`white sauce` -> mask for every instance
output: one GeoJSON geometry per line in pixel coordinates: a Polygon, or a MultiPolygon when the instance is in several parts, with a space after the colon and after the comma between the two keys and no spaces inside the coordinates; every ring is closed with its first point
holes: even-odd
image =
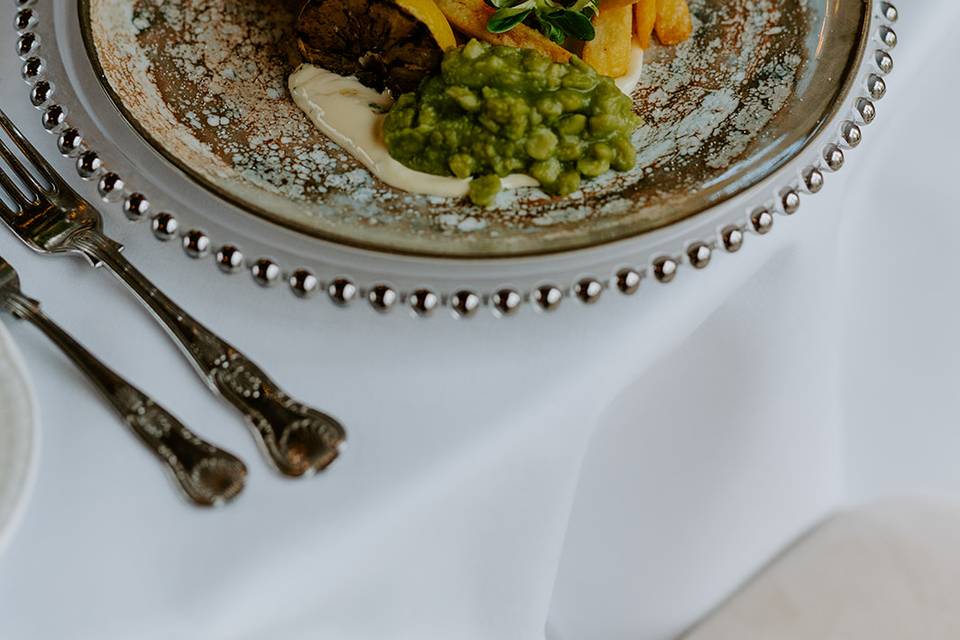
{"type": "MultiPolygon", "coordinates": [[[[321,131],[348,152],[384,183],[407,192],[444,197],[459,198],[468,194],[469,179],[440,176],[412,170],[390,156],[384,140],[382,129],[386,111],[392,102],[388,93],[381,94],[363,85],[355,77],[345,77],[311,64],[302,64],[289,77],[288,86],[295,103],[321,131]]],[[[618,87],[629,96],[639,80],[643,62],[643,50],[635,46],[628,74],[616,80],[618,87]]],[[[521,174],[514,174],[502,179],[502,188],[507,189],[539,185],[533,177],[521,174]]]]}
{"type": "MultiPolygon", "coordinates": [[[[464,197],[468,191],[469,179],[440,176],[412,170],[390,156],[384,141],[382,130],[385,110],[391,105],[391,97],[386,93],[380,94],[351,77],[344,77],[319,67],[304,63],[289,77],[289,89],[297,106],[306,113],[318,128],[358,160],[373,174],[388,185],[413,193],[455,198],[464,197]]],[[[502,180],[503,189],[509,189],[539,185],[535,179],[526,175],[511,175],[502,180]]]]}

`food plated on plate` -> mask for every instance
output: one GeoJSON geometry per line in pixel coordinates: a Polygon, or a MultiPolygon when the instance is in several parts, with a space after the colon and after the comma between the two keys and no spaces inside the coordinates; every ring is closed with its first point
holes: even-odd
{"type": "Polygon", "coordinates": [[[475,205],[492,205],[501,189],[538,185],[546,194],[563,197],[579,190],[581,182],[611,171],[629,171],[637,161],[632,135],[641,122],[629,95],[639,79],[643,50],[655,35],[664,44],[677,44],[690,36],[693,26],[686,0],[584,0],[566,3],[546,0],[309,0],[298,14],[297,35],[303,62],[288,77],[291,97],[317,127],[386,184],[405,191],[443,197],[468,197],[475,205]]]}
{"type": "MultiPolygon", "coordinates": [[[[204,191],[255,216],[313,237],[391,252],[480,256],[533,254],[592,244],[656,229],[700,211],[708,203],[772,170],[784,155],[770,145],[794,145],[810,128],[809,115],[822,109],[844,67],[843,57],[811,58],[812,36],[826,0],[690,0],[692,35],[678,45],[664,45],[654,27],[643,57],[642,77],[631,92],[633,73],[613,79],[630,98],[642,123],[629,136],[637,161],[630,171],[610,170],[596,178],[581,176],[579,190],[562,197],[535,186],[499,192],[492,206],[473,205],[460,178],[416,172],[421,178],[444,183],[446,191],[422,195],[391,186],[313,122],[293,100],[289,76],[305,61],[299,46],[304,0],[79,0],[88,51],[107,97],[126,116],[116,126],[133,126],[145,143],[204,191]]],[[[337,73],[315,61],[312,68],[369,95],[362,108],[328,109],[326,113],[352,114],[384,124],[387,113],[379,113],[405,93],[415,92],[424,72],[408,74],[414,88],[368,87],[357,81],[358,71],[337,73]],[[367,107],[375,101],[383,101],[375,111],[367,107]]],[[[487,46],[539,30],[525,22],[507,32],[482,39],[465,33],[453,18],[446,20],[459,48],[474,38],[487,46]]],[[[419,69],[404,56],[379,56],[386,67],[419,69]]],[[[395,168],[411,169],[389,155],[385,136],[379,136],[378,155],[393,159],[395,168]]],[[[641,39],[635,32],[629,51],[639,59],[641,39]]],[[[584,60],[583,45],[562,49],[584,60]]],[[[486,20],[498,10],[483,3],[480,8],[486,20]]],[[[433,37],[425,27],[415,39],[433,37]]],[[[355,63],[363,55],[339,56],[355,63]]],[[[638,2],[631,16],[638,28],[638,2]]],[[[205,196],[197,191],[190,200],[198,202],[205,196]]],[[[599,16],[590,22],[600,33],[599,16]]],[[[396,7],[394,0],[380,9],[396,7]]]]}

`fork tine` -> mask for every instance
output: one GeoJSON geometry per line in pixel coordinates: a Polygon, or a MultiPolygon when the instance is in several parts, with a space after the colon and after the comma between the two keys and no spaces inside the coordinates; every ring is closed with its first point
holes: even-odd
{"type": "MultiPolygon", "coordinates": [[[[27,207],[30,203],[20,189],[9,176],[6,172],[0,169],[0,188],[22,209],[27,207]]],[[[12,210],[0,199],[0,214],[4,219],[9,220],[17,216],[19,213],[12,210]]]]}
{"type": "Polygon", "coordinates": [[[14,211],[0,198],[0,219],[7,221],[10,221],[17,217],[18,213],[14,211]]]}
{"type": "Polygon", "coordinates": [[[10,119],[2,109],[0,109],[0,128],[6,132],[20,150],[31,162],[40,174],[53,185],[61,186],[62,182],[55,170],[52,167],[22,133],[10,119]]]}
{"type": "Polygon", "coordinates": [[[19,158],[13,153],[2,139],[0,139],[0,155],[9,167],[33,189],[35,193],[43,193],[46,189],[36,178],[23,164],[19,158]]]}

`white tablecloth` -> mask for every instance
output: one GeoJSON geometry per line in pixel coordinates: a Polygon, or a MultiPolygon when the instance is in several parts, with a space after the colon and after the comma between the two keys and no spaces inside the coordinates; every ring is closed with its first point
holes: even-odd
{"type": "MultiPolygon", "coordinates": [[[[930,1],[901,6],[900,47],[889,94],[845,169],[791,219],[779,219],[773,233],[665,287],[648,282],[637,297],[604,300],[594,309],[568,304],[554,315],[426,321],[298,303],[281,287],[266,292],[182,257],[178,248],[152,241],[142,228],[112,217],[107,230],[127,244],[129,257],[195,315],[259,361],[294,394],[339,416],[350,431],[349,450],[327,474],[305,481],[287,481],[268,470],[236,414],[210,397],[147,313],[108,276],[74,260],[37,257],[0,232],[0,252],[20,269],[25,289],[94,351],[206,436],[248,459],[249,489],[235,504],[214,513],[189,508],[179,500],[156,465],[63,358],[26,325],[10,326],[35,380],[45,436],[38,483],[22,527],[0,564],[0,639],[9,640],[59,638],[109,640],[279,638],[507,640],[656,639],[672,637],[705,613],[790,540],[840,504],[894,491],[958,491],[960,341],[954,244],[960,228],[953,206],[957,125],[949,120],[960,91],[950,80],[960,47],[951,34],[960,12],[955,3],[930,1]]],[[[52,158],[55,141],[41,131],[11,55],[0,58],[0,101],[52,158]]],[[[10,34],[2,32],[0,51],[12,50],[10,34]]]]}

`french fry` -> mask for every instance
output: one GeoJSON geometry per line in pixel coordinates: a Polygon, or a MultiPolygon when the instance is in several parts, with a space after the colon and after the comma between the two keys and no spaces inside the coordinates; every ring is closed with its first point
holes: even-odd
{"type": "Polygon", "coordinates": [[[599,15],[595,17],[593,23],[596,33],[595,39],[584,43],[582,59],[593,67],[598,73],[612,77],[620,77],[628,72],[631,55],[633,8],[628,5],[623,7],[614,9],[602,7],[599,15]]]}
{"type": "Polygon", "coordinates": [[[656,0],[656,14],[655,28],[657,36],[661,43],[665,45],[675,45],[689,38],[692,32],[692,20],[688,5],[686,0],[656,0]]]}
{"type": "Polygon", "coordinates": [[[487,22],[494,9],[481,0],[436,0],[437,5],[453,27],[468,35],[493,44],[535,49],[545,54],[557,62],[565,62],[570,59],[571,53],[553,42],[536,30],[521,24],[504,33],[495,34],[487,31],[487,22]]]}
{"type": "Polygon", "coordinates": [[[656,20],[657,12],[657,0],[640,0],[634,5],[634,27],[639,44],[643,49],[647,49],[650,44],[656,20]]]}
{"type": "Polygon", "coordinates": [[[620,8],[627,6],[631,6],[637,3],[639,0],[601,0],[600,5],[600,10],[620,8]]]}

